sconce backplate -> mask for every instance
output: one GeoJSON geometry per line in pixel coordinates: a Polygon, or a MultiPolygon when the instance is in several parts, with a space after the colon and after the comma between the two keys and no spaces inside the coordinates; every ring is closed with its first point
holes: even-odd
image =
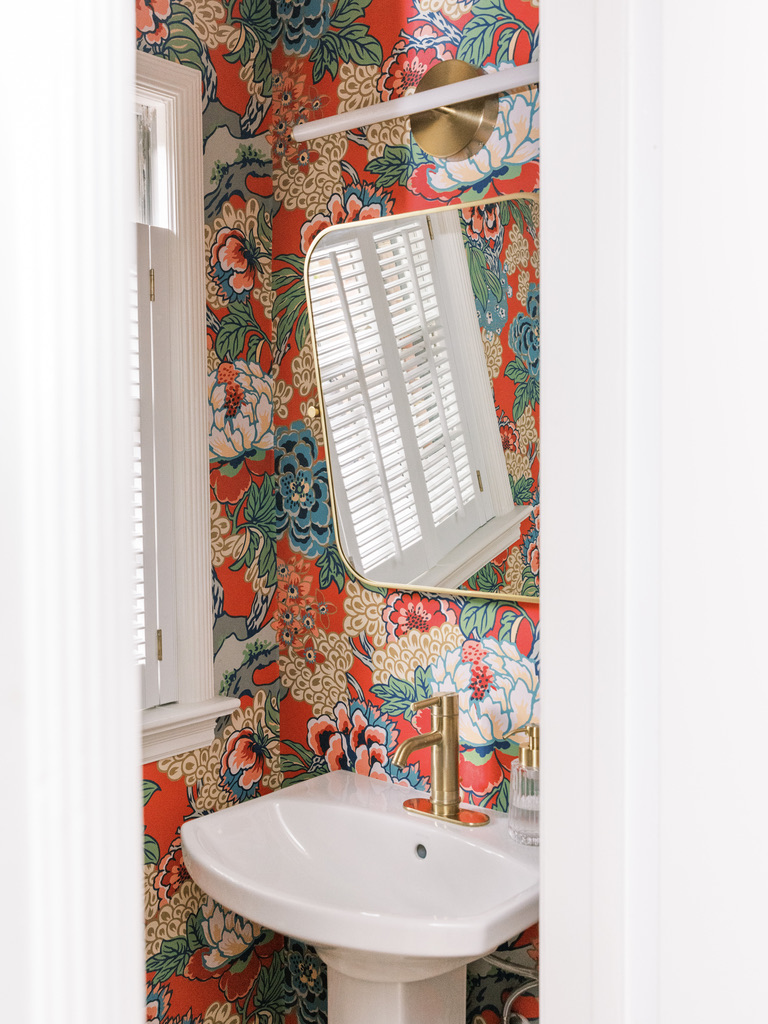
{"type": "MultiPolygon", "coordinates": [[[[475,154],[488,141],[498,115],[498,96],[493,95],[437,108],[411,115],[411,130],[417,144],[428,154],[442,158],[452,157],[466,158],[475,154]]],[[[481,69],[461,60],[448,60],[434,66],[427,71],[418,84],[415,92],[420,93],[425,90],[472,79],[484,73],[481,69]]]]}

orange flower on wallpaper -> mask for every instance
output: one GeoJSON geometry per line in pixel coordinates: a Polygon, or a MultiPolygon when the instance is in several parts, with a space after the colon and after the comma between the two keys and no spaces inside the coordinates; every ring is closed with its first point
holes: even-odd
{"type": "Polygon", "coordinates": [[[444,623],[456,624],[458,620],[456,610],[448,600],[440,598],[429,598],[416,593],[391,592],[388,597],[382,613],[388,641],[408,634],[411,630],[416,629],[423,633],[444,623]]]}
{"type": "Polygon", "coordinates": [[[180,886],[189,876],[183,861],[180,839],[178,838],[172,842],[166,855],[160,862],[153,884],[159,898],[159,907],[166,906],[180,886]]]}
{"type": "Polygon", "coordinates": [[[147,42],[153,45],[161,43],[169,38],[169,29],[166,23],[171,14],[171,5],[170,0],[136,0],[136,25],[137,37],[143,35],[147,42]]]}
{"type": "Polygon", "coordinates": [[[445,45],[436,29],[430,25],[423,25],[418,27],[409,40],[399,40],[394,46],[392,54],[383,66],[377,85],[382,101],[404,96],[413,93],[425,73],[433,66],[455,56],[455,48],[445,45]]]}
{"type": "Polygon", "coordinates": [[[301,230],[301,252],[306,253],[317,235],[328,227],[338,224],[356,221],[363,221],[386,216],[393,212],[393,200],[389,193],[365,183],[355,183],[332,195],[328,201],[327,210],[319,213],[311,220],[305,223],[301,230]]]}

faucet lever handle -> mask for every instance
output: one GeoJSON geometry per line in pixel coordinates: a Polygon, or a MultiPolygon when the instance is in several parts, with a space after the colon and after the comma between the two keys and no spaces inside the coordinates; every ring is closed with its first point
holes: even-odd
{"type": "Polygon", "coordinates": [[[444,715],[454,715],[458,714],[458,692],[442,692],[421,700],[411,703],[411,711],[416,712],[427,707],[435,707],[440,706],[444,715]]]}
{"type": "Polygon", "coordinates": [[[434,696],[413,702],[411,705],[411,711],[416,712],[424,708],[435,706],[440,703],[440,695],[434,695],[434,696]]]}

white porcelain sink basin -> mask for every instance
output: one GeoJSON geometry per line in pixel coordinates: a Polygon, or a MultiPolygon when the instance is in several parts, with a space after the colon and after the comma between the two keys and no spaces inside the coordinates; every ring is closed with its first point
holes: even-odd
{"type": "MultiPolygon", "coordinates": [[[[403,800],[423,792],[339,770],[183,824],[180,832],[185,863],[193,879],[222,905],[260,924],[314,945],[329,967],[361,982],[408,984],[448,973],[487,953],[538,920],[538,850],[516,845],[508,836],[506,815],[491,812],[491,823],[480,828],[468,828],[406,813],[403,800]]],[[[350,1020],[361,1009],[350,1004],[350,1020]]],[[[329,971],[329,997],[334,996],[329,971]]]]}

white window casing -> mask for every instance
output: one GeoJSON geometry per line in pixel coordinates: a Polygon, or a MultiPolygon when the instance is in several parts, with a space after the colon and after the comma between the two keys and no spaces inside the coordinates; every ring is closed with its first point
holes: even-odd
{"type": "MultiPolygon", "coordinates": [[[[160,194],[167,195],[167,230],[152,228],[152,252],[164,250],[167,257],[155,267],[155,294],[162,290],[166,324],[153,323],[155,366],[166,395],[161,412],[166,419],[156,423],[156,433],[164,443],[155,445],[155,479],[159,488],[167,488],[156,503],[159,512],[158,535],[173,546],[171,586],[175,639],[163,629],[163,664],[175,645],[176,691],[163,692],[160,704],[143,711],[144,763],[211,743],[216,719],[239,707],[238,699],[215,696],[213,658],[209,516],[208,422],[206,399],[205,285],[203,229],[203,179],[201,89],[199,72],[141,52],[137,54],[136,101],[161,110],[158,122],[164,124],[163,159],[157,162],[161,171],[160,194]],[[158,361],[158,344],[163,352],[158,361]]],[[[164,565],[165,550],[158,555],[164,565]]]]}

